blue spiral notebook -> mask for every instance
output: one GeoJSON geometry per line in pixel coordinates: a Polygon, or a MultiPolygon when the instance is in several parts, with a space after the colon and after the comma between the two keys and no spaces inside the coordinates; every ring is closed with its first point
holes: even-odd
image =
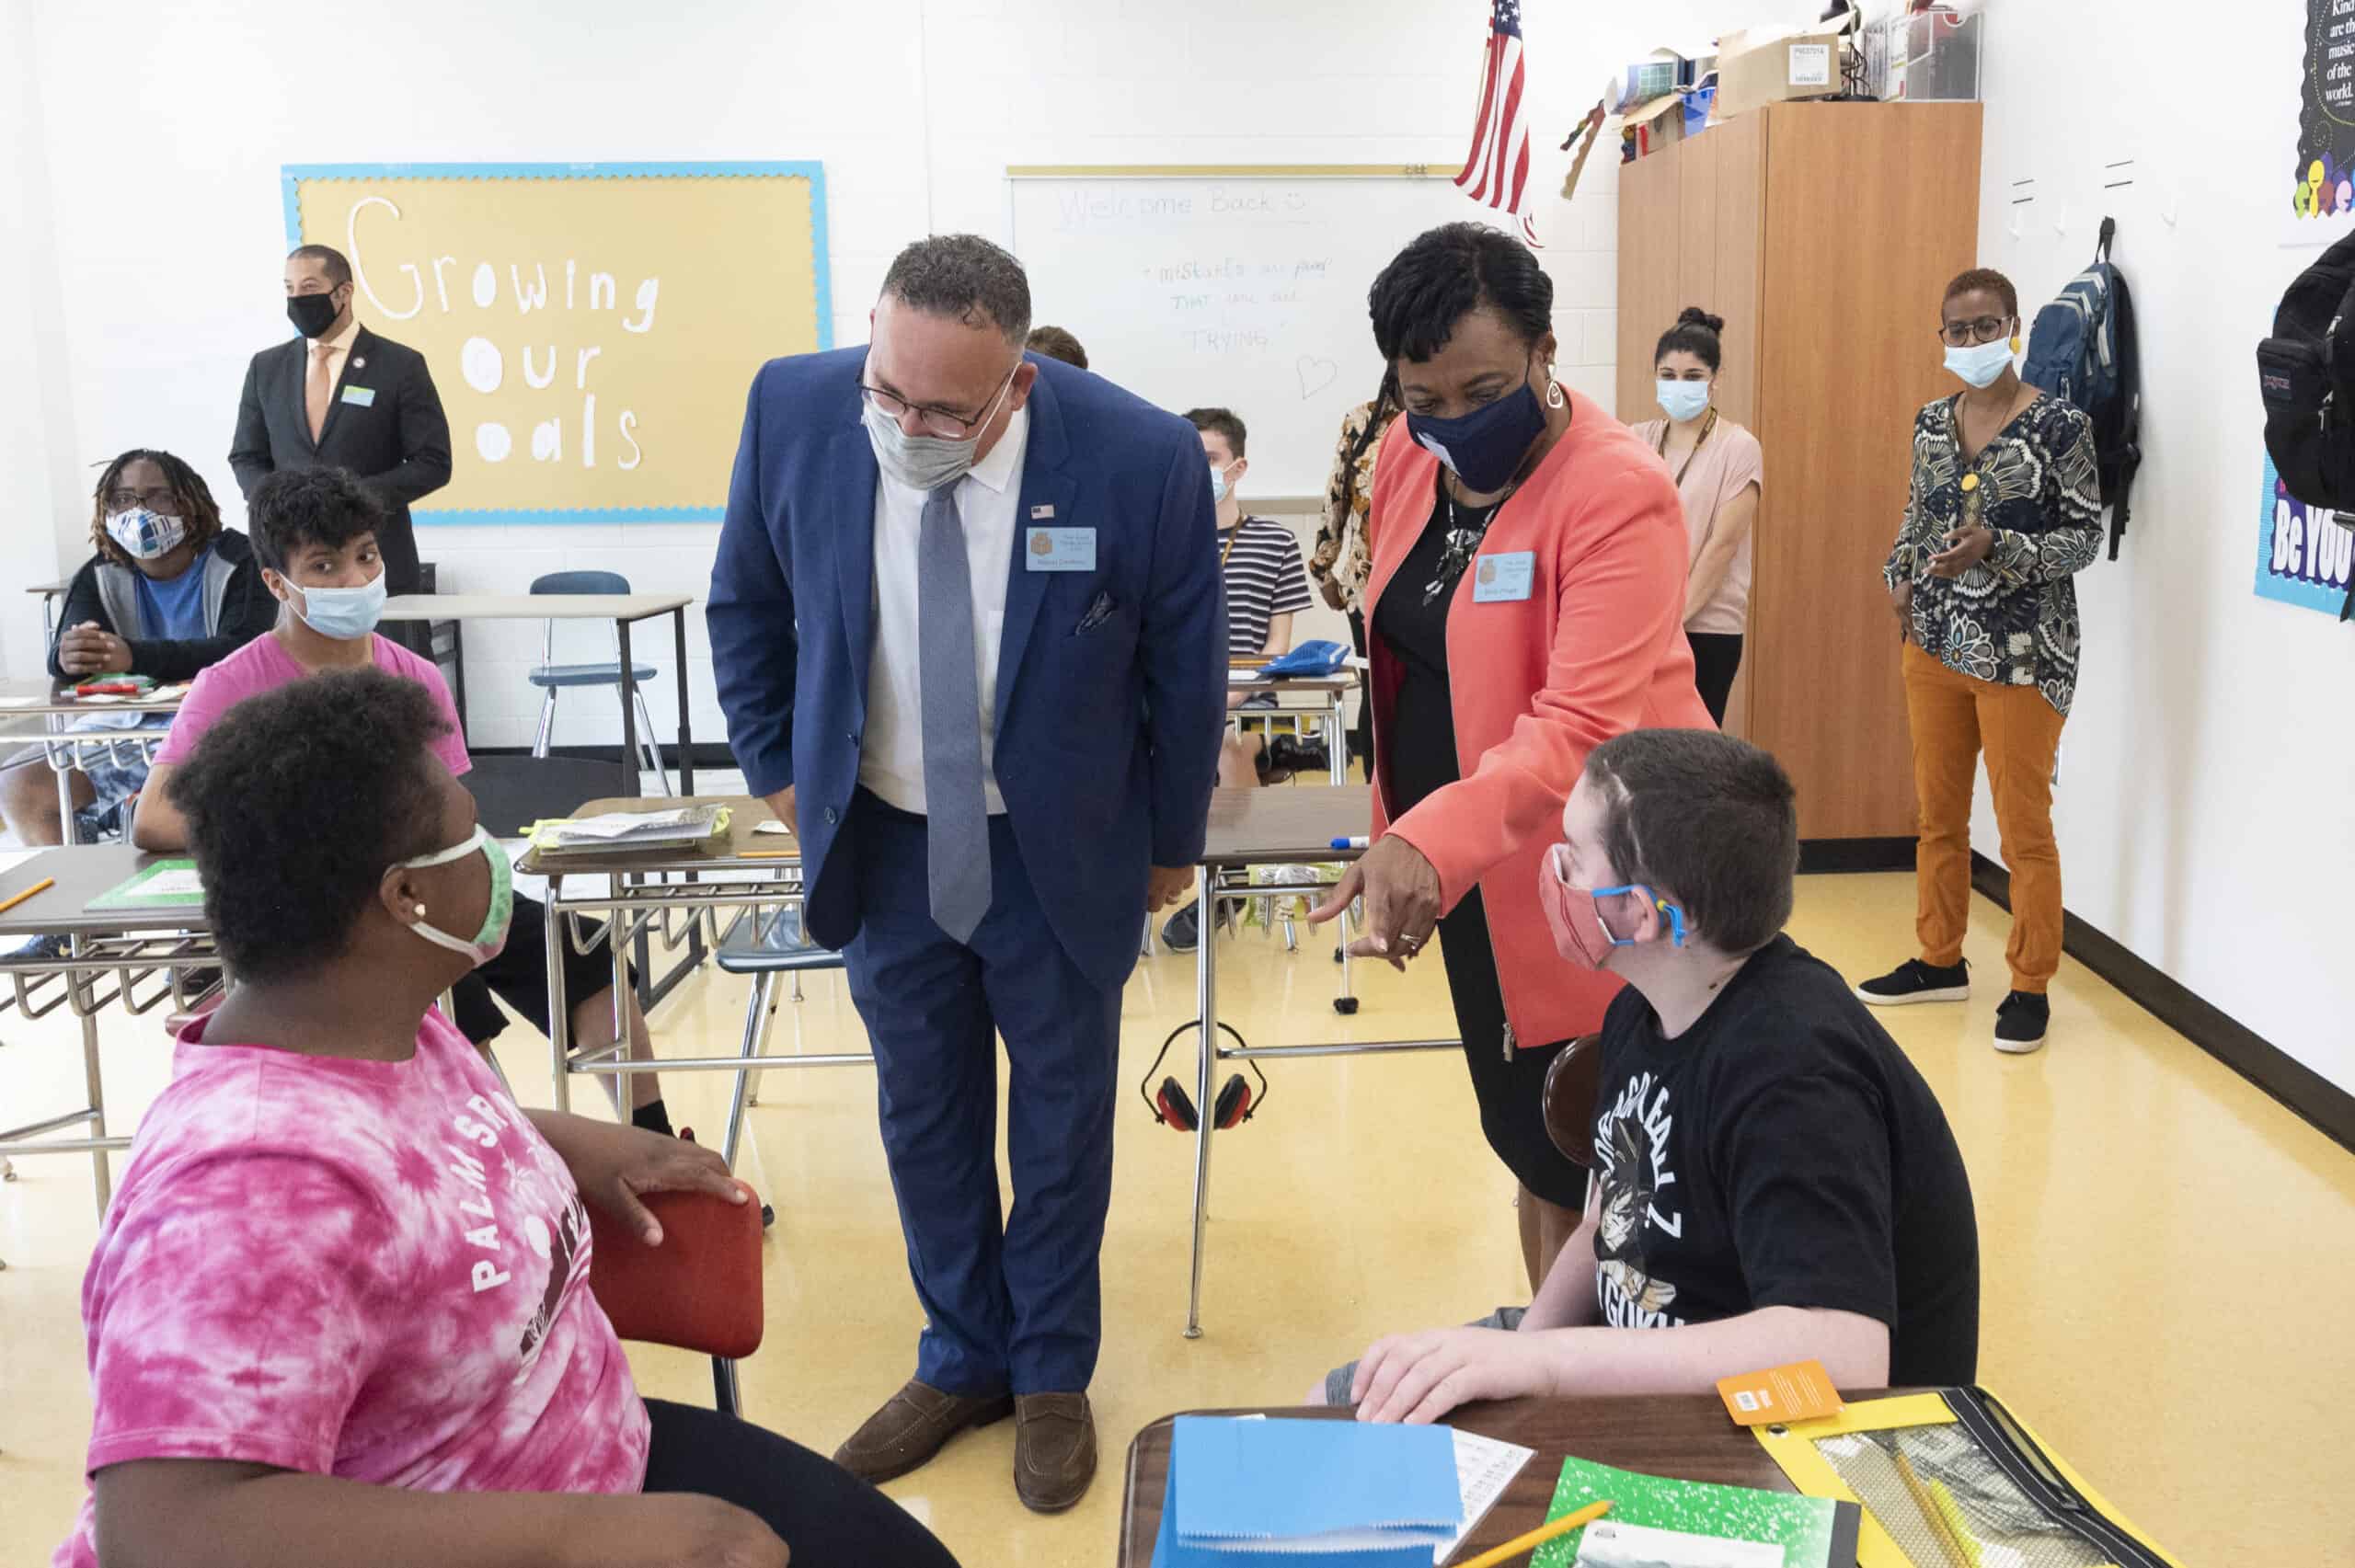
{"type": "Polygon", "coordinates": [[[1301,1421],[1181,1417],[1174,1424],[1171,1462],[1154,1568],[1209,1568],[1280,1553],[1284,1568],[1430,1568],[1435,1547],[1452,1540],[1464,1515],[1452,1433],[1445,1427],[1365,1425],[1349,1421],[1301,1421]]]}

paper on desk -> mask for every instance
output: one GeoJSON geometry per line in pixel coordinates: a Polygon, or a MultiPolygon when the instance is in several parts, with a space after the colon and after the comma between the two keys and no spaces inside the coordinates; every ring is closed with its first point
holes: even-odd
{"type": "Polygon", "coordinates": [[[3,876],[43,852],[40,848],[11,851],[0,851],[0,876],[3,876]]]}
{"type": "Polygon", "coordinates": [[[708,825],[708,807],[681,807],[649,813],[616,812],[569,820],[558,825],[556,835],[561,840],[615,840],[632,836],[708,825]]]}
{"type": "MultiPolygon", "coordinates": [[[[1506,1491],[1514,1477],[1534,1456],[1534,1449],[1451,1427],[1458,1482],[1463,1505],[1463,1525],[1452,1539],[1434,1548],[1433,1564],[1447,1563],[1506,1491]]],[[[1262,1413],[1240,1417],[1245,1420],[1265,1420],[1262,1413]]]]}
{"type": "Polygon", "coordinates": [[[763,821],[755,825],[752,830],[755,834],[783,835],[791,836],[794,830],[780,820],[770,819],[763,821]]]}

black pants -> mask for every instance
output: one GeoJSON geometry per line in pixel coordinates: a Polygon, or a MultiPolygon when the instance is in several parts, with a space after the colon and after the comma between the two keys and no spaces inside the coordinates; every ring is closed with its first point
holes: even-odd
{"type": "MultiPolygon", "coordinates": [[[[1351,755],[1362,761],[1371,773],[1373,750],[1371,688],[1361,691],[1359,710],[1350,738],[1351,755]]],[[[1362,658],[1368,652],[1367,631],[1362,612],[1356,610],[1347,612],[1354,650],[1362,658]]]]}
{"type": "Polygon", "coordinates": [[[1740,634],[1688,633],[1685,634],[1695,661],[1695,685],[1714,722],[1722,727],[1734,680],[1740,663],[1744,639],[1740,634]]]}
{"type": "MultiPolygon", "coordinates": [[[[509,1021],[492,999],[495,993],[546,1036],[550,1031],[549,987],[545,945],[546,913],[545,906],[520,894],[513,899],[513,914],[508,942],[501,953],[460,979],[451,990],[456,1025],[471,1043],[482,1047],[504,1030],[509,1021]]],[[[564,950],[565,991],[569,1009],[598,995],[612,985],[611,954],[602,943],[592,952],[580,948],[568,923],[564,950]]]]}
{"type": "Polygon", "coordinates": [[[937,1539],[901,1506],[829,1460],[763,1427],[705,1409],[648,1399],[651,1430],[646,1493],[688,1493],[722,1499],[759,1516],[787,1543],[794,1568],[844,1568],[848,1565],[890,1564],[895,1568],[956,1568],[956,1560],[937,1539]]]}
{"type": "Polygon", "coordinates": [[[1556,1148],[1545,1126],[1543,1086],[1548,1068],[1567,1040],[1504,1050],[1505,1011],[1481,895],[1476,887],[1438,924],[1449,988],[1486,1139],[1522,1185],[1544,1200],[1574,1211],[1584,1207],[1588,1172],[1556,1148]]]}

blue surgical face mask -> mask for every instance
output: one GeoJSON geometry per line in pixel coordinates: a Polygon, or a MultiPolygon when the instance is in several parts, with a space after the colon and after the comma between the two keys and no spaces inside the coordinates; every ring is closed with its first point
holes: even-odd
{"type": "Polygon", "coordinates": [[[1688,422],[1700,417],[1709,406],[1711,388],[1708,383],[1666,378],[1657,380],[1656,395],[1659,405],[1672,421],[1688,422]]]}
{"type": "Polygon", "coordinates": [[[376,578],[360,588],[297,587],[287,584],[295,596],[295,612],[304,623],[322,635],[339,640],[358,640],[374,632],[388,596],[384,575],[380,569],[376,578]]]}
{"type": "Polygon", "coordinates": [[[1214,505],[1223,504],[1232,490],[1231,468],[1222,468],[1212,464],[1209,468],[1214,505]]]}
{"type": "Polygon", "coordinates": [[[1499,491],[1509,484],[1545,425],[1545,412],[1535,393],[1525,381],[1515,391],[1461,418],[1445,419],[1407,412],[1408,433],[1454,474],[1468,491],[1481,495],[1499,491]]]}
{"type": "Polygon", "coordinates": [[[1946,368],[1974,388],[1982,389],[1993,384],[2012,362],[2012,349],[2008,340],[1998,338],[1989,342],[1969,347],[1947,346],[1944,356],[1946,368]]]}

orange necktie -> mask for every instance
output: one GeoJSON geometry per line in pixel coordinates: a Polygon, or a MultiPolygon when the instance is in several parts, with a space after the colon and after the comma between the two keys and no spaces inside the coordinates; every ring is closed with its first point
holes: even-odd
{"type": "Polygon", "coordinates": [[[311,360],[306,378],[305,402],[310,431],[316,445],[321,437],[330,404],[333,383],[330,368],[330,346],[324,342],[311,343],[311,360]]]}

